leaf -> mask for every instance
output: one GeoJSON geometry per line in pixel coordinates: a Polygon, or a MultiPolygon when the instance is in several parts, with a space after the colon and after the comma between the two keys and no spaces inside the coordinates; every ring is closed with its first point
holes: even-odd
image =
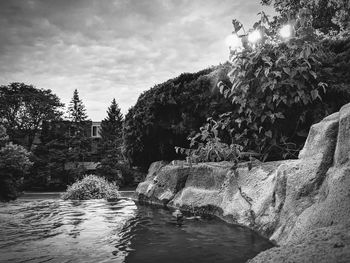
{"type": "Polygon", "coordinates": [[[255,74],[254,72],[255,77],[259,77],[258,76],[262,69],[261,65],[255,72],[255,74]]]}
{"type": "Polygon", "coordinates": [[[316,72],[310,70],[310,74],[312,75],[314,79],[317,79],[317,75],[316,72]]]}
{"type": "Polygon", "coordinates": [[[233,18],[232,22],[234,29],[234,33],[237,33],[243,26],[238,20],[234,19],[233,18]]]}
{"type": "Polygon", "coordinates": [[[291,75],[291,73],[290,68],[284,67],[283,66],[283,70],[286,74],[291,75]]]}
{"type": "Polygon", "coordinates": [[[217,87],[219,87],[220,93],[224,93],[223,92],[225,88],[225,86],[223,82],[221,80],[219,83],[218,81],[217,87]]]}
{"type": "Polygon", "coordinates": [[[264,71],[264,75],[267,77],[268,77],[270,70],[270,68],[266,68],[264,71]]]}
{"type": "Polygon", "coordinates": [[[265,132],[265,136],[270,137],[268,138],[272,138],[272,131],[270,130],[265,132]]]}
{"type": "Polygon", "coordinates": [[[311,91],[311,94],[312,100],[317,100],[315,99],[320,98],[321,100],[321,98],[317,89],[315,89],[311,91]]]}
{"type": "Polygon", "coordinates": [[[276,77],[280,77],[281,78],[282,77],[282,73],[279,71],[274,71],[272,72],[276,77]]]}
{"type": "Polygon", "coordinates": [[[275,114],[276,118],[283,119],[285,119],[285,117],[283,113],[281,112],[279,112],[275,114]]]}
{"type": "Polygon", "coordinates": [[[321,82],[317,84],[319,85],[318,86],[323,88],[324,93],[326,93],[326,89],[328,86],[328,84],[321,82]]]}

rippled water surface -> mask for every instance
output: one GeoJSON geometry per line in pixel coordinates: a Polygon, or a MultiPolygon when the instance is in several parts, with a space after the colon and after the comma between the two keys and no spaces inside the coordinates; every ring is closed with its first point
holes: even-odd
{"type": "Polygon", "coordinates": [[[116,202],[109,202],[102,200],[78,201],[64,201],[59,199],[57,195],[27,195],[14,202],[6,203],[0,203],[0,262],[171,262],[243,262],[272,245],[248,229],[227,224],[216,219],[185,220],[182,226],[176,225],[169,210],[137,205],[132,200],[122,199],[116,202]]]}

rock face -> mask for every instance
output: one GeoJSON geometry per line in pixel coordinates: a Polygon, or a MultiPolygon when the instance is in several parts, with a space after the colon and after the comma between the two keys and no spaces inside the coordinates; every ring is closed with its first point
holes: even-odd
{"type": "Polygon", "coordinates": [[[297,160],[291,160],[263,163],[255,163],[250,171],[244,162],[235,171],[231,170],[232,164],[228,162],[216,163],[206,163],[190,166],[166,165],[159,163],[153,164],[145,181],[138,186],[137,191],[139,200],[189,210],[214,214],[227,221],[250,227],[278,244],[280,246],[263,252],[254,258],[251,262],[350,262],[350,104],[343,106],[340,112],[331,115],[311,127],[306,143],[297,160]]]}

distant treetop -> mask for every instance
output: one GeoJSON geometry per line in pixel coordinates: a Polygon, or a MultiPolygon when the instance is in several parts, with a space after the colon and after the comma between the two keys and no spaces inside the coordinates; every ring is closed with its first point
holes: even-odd
{"type": "Polygon", "coordinates": [[[75,89],[73,95],[72,99],[69,104],[67,114],[68,112],[68,119],[74,122],[81,122],[87,120],[88,117],[86,113],[86,109],[82,101],[79,97],[79,95],[77,89],[75,89]]]}

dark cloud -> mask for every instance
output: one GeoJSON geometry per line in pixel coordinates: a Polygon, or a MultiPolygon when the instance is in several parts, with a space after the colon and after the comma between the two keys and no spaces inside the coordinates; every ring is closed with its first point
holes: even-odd
{"type": "Polygon", "coordinates": [[[183,72],[192,72],[226,61],[228,53],[224,40],[231,31],[231,18],[238,18],[248,27],[252,25],[261,7],[258,0],[116,0],[0,0],[0,84],[6,84],[13,81],[19,81],[33,84],[40,88],[50,88],[61,97],[63,102],[68,103],[74,89],[78,89],[92,119],[99,120],[105,116],[105,110],[114,96],[124,112],[135,103],[140,93],[158,83],[162,82],[183,72]]]}

